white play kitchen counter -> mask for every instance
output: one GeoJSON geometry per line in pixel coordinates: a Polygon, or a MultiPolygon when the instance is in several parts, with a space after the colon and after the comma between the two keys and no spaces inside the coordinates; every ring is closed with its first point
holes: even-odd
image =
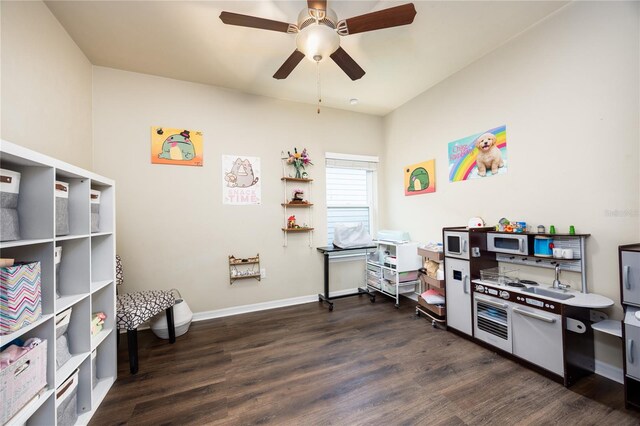
{"type": "Polygon", "coordinates": [[[554,289],[547,285],[527,285],[523,287],[514,287],[482,280],[473,280],[471,288],[473,293],[474,335],[476,339],[518,359],[536,370],[569,386],[582,377],[592,373],[594,369],[593,331],[590,325],[590,309],[613,306],[613,300],[600,295],[580,293],[576,291],[554,289]]]}
{"type": "Polygon", "coordinates": [[[552,293],[556,293],[560,297],[573,296],[573,297],[563,300],[553,296],[547,296],[542,294],[530,293],[522,288],[516,288],[503,286],[493,283],[480,280],[474,280],[473,283],[481,284],[507,290],[510,292],[519,293],[526,296],[532,296],[552,302],[576,307],[593,308],[606,308],[614,305],[614,301],[607,297],[593,293],[583,293],[573,290],[563,290],[553,289],[551,285],[541,284],[537,286],[526,285],[526,288],[539,288],[552,293]]]}

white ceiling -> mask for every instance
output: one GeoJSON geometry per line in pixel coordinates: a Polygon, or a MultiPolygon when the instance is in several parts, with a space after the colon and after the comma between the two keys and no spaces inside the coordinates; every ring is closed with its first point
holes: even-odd
{"type": "MultiPolygon", "coordinates": [[[[316,65],[304,59],[286,80],[276,80],[271,77],[295,48],[295,36],[290,34],[226,25],[218,17],[223,10],[281,21],[295,23],[299,12],[307,5],[305,0],[285,1],[46,1],[49,8],[92,63],[96,65],[230,88],[244,92],[311,104],[317,102],[316,65]]],[[[367,71],[363,79],[353,82],[330,60],[320,63],[322,105],[373,114],[384,115],[481,57],[566,4],[562,1],[414,1],[417,12],[414,24],[342,37],[341,46],[367,71]],[[349,105],[350,98],[360,99],[358,105],[349,105]]],[[[402,4],[408,1],[330,1],[329,5],[342,19],[402,4]]]]}

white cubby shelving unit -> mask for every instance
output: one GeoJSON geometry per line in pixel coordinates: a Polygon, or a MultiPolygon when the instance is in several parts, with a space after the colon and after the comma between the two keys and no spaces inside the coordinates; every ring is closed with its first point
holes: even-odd
{"type": "Polygon", "coordinates": [[[38,321],[10,334],[0,336],[0,346],[4,347],[14,340],[35,337],[47,340],[47,388],[38,398],[26,405],[6,425],[57,425],[56,390],[77,368],[79,375],[77,393],[78,418],[76,424],[86,425],[115,381],[117,372],[115,309],[115,184],[112,180],[6,141],[0,140],[0,168],[21,172],[18,214],[21,240],[0,242],[0,258],[13,258],[17,261],[41,261],[41,275],[42,316],[38,321]],[[56,180],[69,182],[69,234],[56,236],[55,228],[55,202],[54,189],[56,180]],[[67,333],[71,358],[57,369],[55,316],[70,307],[72,313],[67,333]],[[101,191],[99,232],[91,234],[90,194],[91,188],[101,191]],[[89,329],[93,312],[104,312],[107,316],[103,330],[92,337],[89,329]],[[54,251],[57,246],[62,246],[62,259],[58,283],[55,272],[54,251]]]}

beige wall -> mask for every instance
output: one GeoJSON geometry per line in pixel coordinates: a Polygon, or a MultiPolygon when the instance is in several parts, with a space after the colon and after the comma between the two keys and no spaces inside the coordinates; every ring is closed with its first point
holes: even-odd
{"type": "MultiPolygon", "coordinates": [[[[195,312],[309,295],[319,292],[322,287],[322,258],[314,247],[326,244],[324,152],[336,152],[378,155],[382,148],[382,118],[328,109],[316,114],[315,107],[244,94],[215,87],[98,67],[94,71],[94,171],[117,180],[117,247],[124,260],[127,290],[177,287],[195,312]],[[307,235],[290,235],[288,247],[283,247],[282,171],[280,153],[295,147],[307,147],[315,164],[309,171],[314,180],[312,190],[314,235],[313,248],[309,248],[307,235]],[[204,132],[204,167],[150,165],[150,127],[155,125],[200,130],[204,132]],[[258,206],[231,206],[222,204],[222,183],[221,160],[223,154],[256,156],[261,158],[262,204],[258,206]],[[268,277],[262,281],[242,280],[229,285],[227,255],[247,257],[259,253],[268,277]]],[[[331,289],[354,288],[355,284],[335,274],[331,289]]]]}
{"type": "Polygon", "coordinates": [[[92,94],[92,65],[42,1],[1,1],[0,5],[1,21],[1,128],[0,133],[2,138],[81,167],[90,169],[92,164],[91,98],[92,94]]]}
{"type": "MultiPolygon", "coordinates": [[[[579,2],[568,6],[535,27],[406,104],[385,118],[386,199],[383,220],[389,227],[407,229],[418,241],[441,240],[442,226],[465,225],[470,217],[480,215],[489,224],[495,224],[502,217],[526,221],[531,224],[555,225],[558,230],[566,232],[569,225],[575,225],[577,231],[591,234],[587,244],[588,289],[619,301],[617,250],[619,244],[637,242],[640,238],[639,113],[639,3],[579,2]],[[506,175],[455,183],[448,183],[447,142],[502,124],[507,124],[509,169],[506,175]],[[404,197],[402,191],[402,166],[431,158],[436,158],[437,190],[435,194],[404,197]]],[[[616,339],[599,346],[600,359],[620,365],[616,339]]],[[[617,306],[608,312],[619,319],[623,311],[617,306]]]]}

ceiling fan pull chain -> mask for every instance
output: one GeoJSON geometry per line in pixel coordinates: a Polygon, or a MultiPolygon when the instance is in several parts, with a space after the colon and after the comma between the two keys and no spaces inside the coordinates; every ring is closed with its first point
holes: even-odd
{"type": "Polygon", "coordinates": [[[319,67],[320,65],[320,61],[316,61],[317,71],[317,87],[318,97],[317,114],[320,114],[320,105],[322,100],[321,99],[321,90],[320,71],[319,67]]]}

